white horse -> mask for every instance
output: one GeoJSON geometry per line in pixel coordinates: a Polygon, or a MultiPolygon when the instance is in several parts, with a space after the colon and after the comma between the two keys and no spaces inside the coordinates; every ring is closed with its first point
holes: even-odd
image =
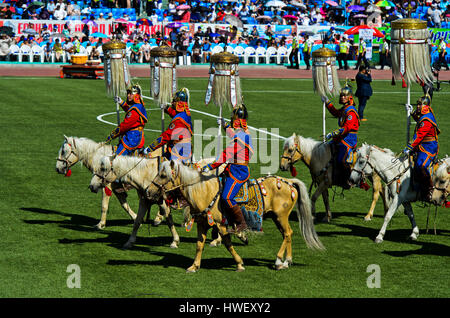
{"type": "Polygon", "coordinates": [[[447,199],[450,193],[450,157],[446,157],[442,162],[439,167],[435,172],[433,176],[433,184],[434,186],[431,198],[431,202],[437,206],[448,205],[447,199]]]}
{"type": "MultiPolygon", "coordinates": [[[[132,232],[128,240],[122,248],[127,249],[132,247],[136,240],[137,232],[147,211],[149,211],[153,204],[162,204],[166,206],[164,202],[156,202],[148,199],[146,195],[146,190],[152,183],[158,172],[159,164],[157,158],[148,159],[144,158],[125,156],[117,156],[113,159],[112,156],[105,156],[100,159],[99,168],[94,173],[89,186],[92,192],[96,192],[107,184],[110,183],[114,184],[117,179],[137,189],[139,200],[139,208],[137,216],[134,223],[132,232]]],[[[180,239],[175,228],[169,207],[166,211],[166,220],[171,232],[173,236],[173,241],[170,246],[172,248],[177,248],[180,242],[180,239]]],[[[214,161],[214,157],[200,161],[198,164],[202,166],[214,161]]]]}
{"type": "MultiPolygon", "coordinates": [[[[95,142],[87,138],[71,137],[64,136],[64,141],[58,152],[58,156],[56,160],[56,170],[59,174],[68,175],[72,166],[81,161],[83,165],[92,172],[97,169],[101,158],[104,156],[113,154],[113,146],[95,142]]],[[[95,227],[98,229],[104,229],[106,225],[106,220],[110,197],[105,191],[108,191],[110,186],[112,191],[119,201],[122,207],[133,220],[136,218],[136,214],[132,210],[127,201],[127,195],[125,191],[117,192],[117,189],[122,188],[116,182],[115,184],[107,185],[108,189],[106,187],[102,189],[102,193],[101,218],[99,222],[95,227]]]]}
{"type": "MultiPolygon", "coordinates": [[[[312,179],[311,187],[316,184],[317,188],[311,198],[313,215],[315,215],[315,205],[316,201],[321,194],[322,196],[326,211],[326,215],[323,221],[329,222],[332,217],[329,203],[328,188],[332,187],[332,166],[330,163],[332,156],[331,148],[329,144],[309,138],[303,137],[294,133],[291,137],[287,138],[284,145],[284,149],[280,164],[280,169],[284,171],[290,170],[293,174],[294,164],[301,159],[309,169],[312,179]]],[[[384,188],[378,175],[374,174],[372,178],[373,191],[372,202],[369,212],[364,219],[369,222],[373,215],[374,210],[380,194],[382,198],[385,212],[387,211],[387,203],[384,188]]]]}
{"type": "Polygon", "coordinates": [[[388,149],[383,149],[364,143],[357,151],[357,159],[350,176],[350,182],[355,185],[359,184],[366,176],[376,172],[387,185],[392,198],[387,212],[385,216],[383,225],[378,235],[375,240],[376,243],[382,243],[388,225],[392,217],[398,208],[403,204],[404,212],[408,217],[412,226],[412,232],[409,239],[417,240],[419,233],[419,229],[416,224],[412,208],[410,202],[414,202],[420,199],[420,191],[414,190],[411,176],[412,170],[408,160],[404,159],[396,158],[394,153],[388,149]]]}

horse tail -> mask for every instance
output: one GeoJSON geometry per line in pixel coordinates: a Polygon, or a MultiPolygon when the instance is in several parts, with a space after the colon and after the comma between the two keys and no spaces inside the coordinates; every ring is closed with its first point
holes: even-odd
{"type": "Polygon", "coordinates": [[[315,230],[313,218],[311,210],[311,201],[308,195],[308,191],[304,183],[298,179],[294,178],[290,179],[297,191],[299,196],[297,200],[297,214],[299,221],[299,227],[303,237],[308,247],[313,249],[324,250],[325,248],[319,238],[315,230]]]}

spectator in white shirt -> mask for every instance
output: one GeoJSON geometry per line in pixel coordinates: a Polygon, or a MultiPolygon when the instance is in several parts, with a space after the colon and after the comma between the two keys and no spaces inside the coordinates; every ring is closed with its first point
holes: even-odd
{"type": "Polygon", "coordinates": [[[59,4],[58,4],[54,13],[54,18],[57,20],[64,20],[67,15],[67,12],[63,9],[61,8],[59,4]]]}

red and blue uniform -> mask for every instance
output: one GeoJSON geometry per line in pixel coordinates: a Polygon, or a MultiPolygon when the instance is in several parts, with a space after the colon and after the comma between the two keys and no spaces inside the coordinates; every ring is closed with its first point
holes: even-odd
{"type": "Polygon", "coordinates": [[[434,114],[429,106],[423,106],[420,117],[418,118],[417,123],[410,148],[418,154],[415,163],[415,171],[423,170],[429,178],[431,174],[430,170],[433,162],[437,155],[439,150],[438,139],[438,135],[440,132],[434,114]]]}
{"type": "Polygon", "coordinates": [[[338,123],[341,128],[333,132],[333,141],[337,146],[338,151],[337,158],[337,162],[344,164],[346,166],[349,157],[356,147],[357,143],[357,135],[359,128],[360,122],[359,118],[358,113],[352,101],[349,102],[339,109],[336,109],[330,101],[326,105],[327,108],[333,116],[338,118],[338,123]]]}
{"type": "Polygon", "coordinates": [[[249,179],[250,173],[248,164],[254,152],[250,134],[245,130],[241,128],[234,130],[227,124],[225,127],[228,137],[232,139],[230,143],[214,163],[207,166],[211,169],[215,169],[225,163],[227,164],[225,171],[226,179],[224,188],[222,193],[221,200],[230,208],[237,205],[237,204],[234,198],[238,193],[244,183],[249,179]]]}
{"type": "Polygon", "coordinates": [[[180,160],[185,163],[190,162],[192,151],[191,152],[192,123],[190,113],[187,106],[187,102],[177,102],[177,109],[181,109],[179,104],[181,103],[186,105],[181,105],[185,111],[179,112],[172,107],[165,110],[167,114],[173,118],[169,125],[169,128],[165,131],[155,140],[148,147],[149,151],[153,151],[167,144],[167,152],[163,155],[169,159],[180,160]]]}
{"type": "Polygon", "coordinates": [[[107,140],[108,141],[117,137],[120,136],[120,142],[115,153],[118,155],[128,155],[135,151],[135,150],[143,147],[145,142],[144,133],[144,127],[148,120],[146,110],[143,103],[134,103],[130,106],[126,101],[120,105],[126,114],[124,119],[117,128],[112,131],[107,140]]]}

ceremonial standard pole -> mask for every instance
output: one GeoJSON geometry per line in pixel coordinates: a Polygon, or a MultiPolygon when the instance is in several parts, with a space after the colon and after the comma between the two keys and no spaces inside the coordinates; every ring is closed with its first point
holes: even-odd
{"type": "MultiPolygon", "coordinates": [[[[107,96],[116,98],[115,97],[126,94],[127,88],[131,86],[131,79],[126,56],[126,44],[118,40],[114,39],[102,45],[102,47],[104,54],[104,74],[107,96]]],[[[117,121],[120,125],[119,103],[116,102],[117,121]]]]}
{"type": "MultiPolygon", "coordinates": [[[[313,85],[314,92],[316,92],[321,98],[326,97],[326,98],[339,95],[340,85],[336,67],[336,55],[335,51],[329,49],[324,46],[323,47],[313,52],[312,53],[313,61],[312,65],[313,85]]],[[[324,101],[323,103],[323,141],[325,141],[326,131],[326,106],[324,101]]]]}

